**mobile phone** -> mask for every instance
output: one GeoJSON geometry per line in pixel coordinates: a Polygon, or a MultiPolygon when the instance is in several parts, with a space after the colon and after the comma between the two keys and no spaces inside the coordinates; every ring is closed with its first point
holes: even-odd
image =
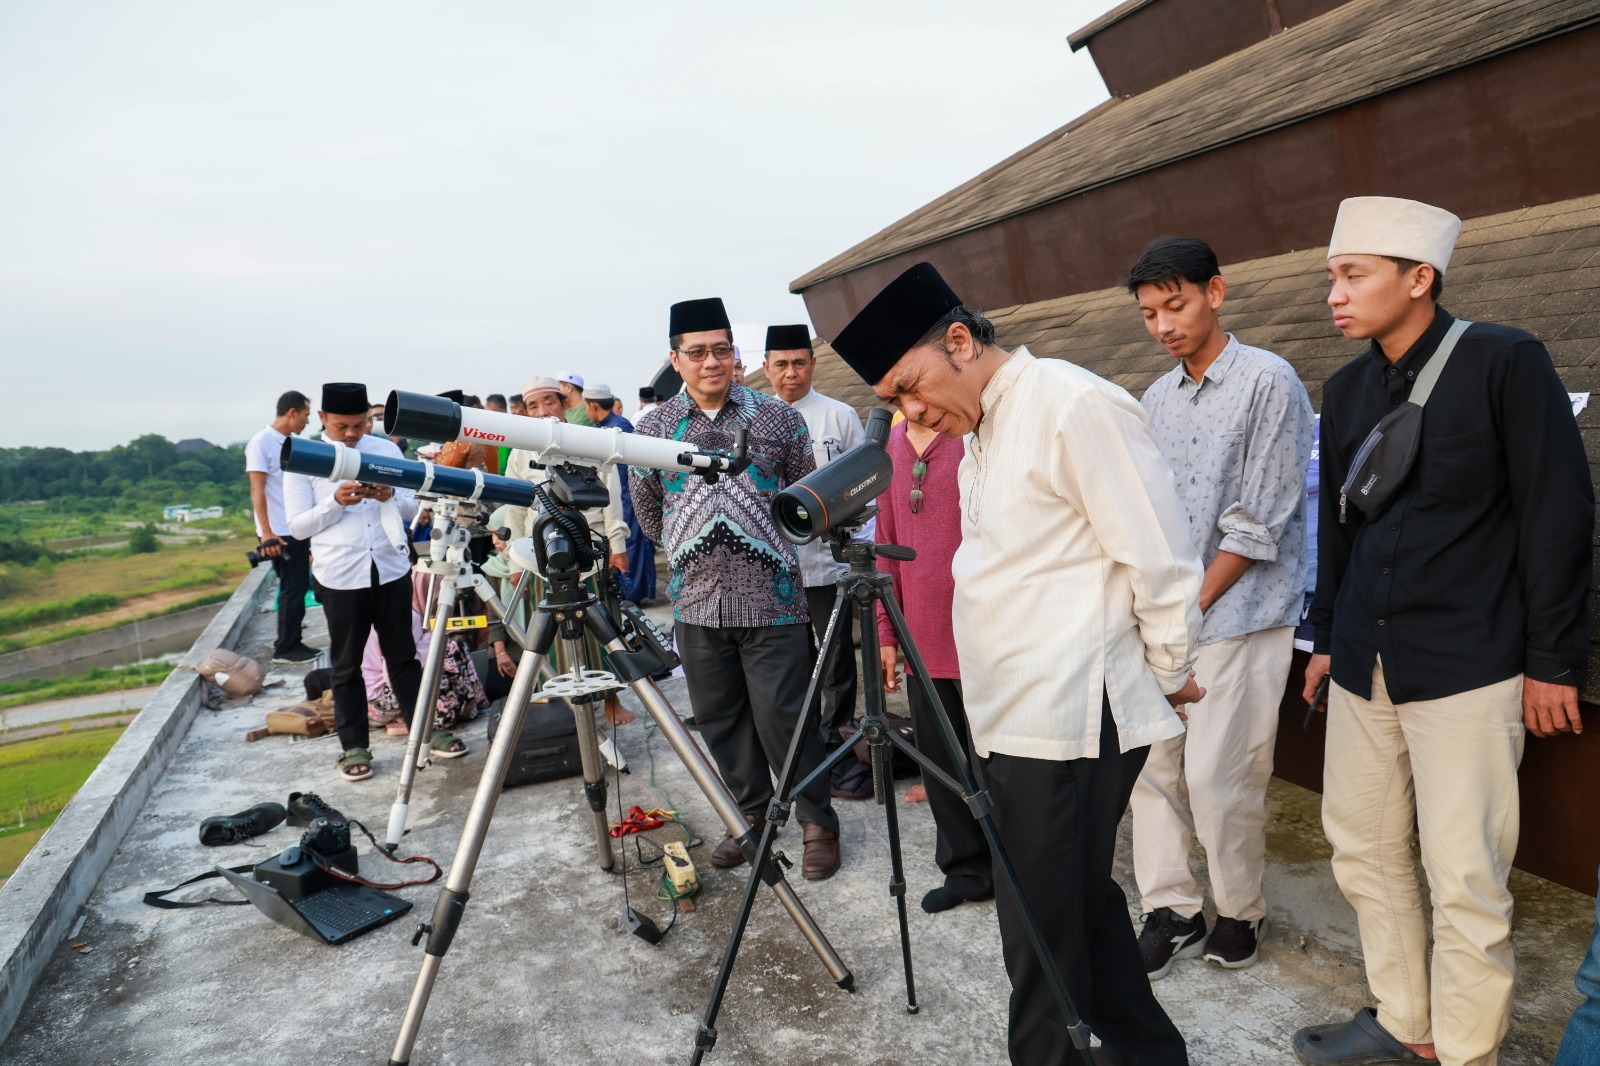
{"type": "Polygon", "coordinates": [[[1326,702],[1328,696],[1331,679],[1331,674],[1325,676],[1317,688],[1309,705],[1303,724],[1303,731],[1309,732],[1315,719],[1318,708],[1326,702]]]}

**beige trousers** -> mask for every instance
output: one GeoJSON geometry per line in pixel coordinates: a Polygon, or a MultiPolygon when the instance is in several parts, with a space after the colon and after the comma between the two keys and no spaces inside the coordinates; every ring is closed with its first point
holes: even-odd
{"type": "Polygon", "coordinates": [[[1518,768],[1524,745],[1521,676],[1447,698],[1394,705],[1387,695],[1381,663],[1375,668],[1370,702],[1331,685],[1328,715],[1323,818],[1338,886],[1357,913],[1366,970],[1382,1026],[1406,1043],[1434,1043],[1443,1066],[1492,1066],[1509,1021],[1514,971],[1510,930],[1513,902],[1506,885],[1519,834],[1518,768]],[[1411,849],[1415,823],[1432,904],[1433,950],[1430,974],[1427,927],[1411,849]]]}
{"type": "Polygon", "coordinates": [[[1201,646],[1194,669],[1198,683],[1207,690],[1204,700],[1190,708],[1187,732],[1153,745],[1131,797],[1135,876],[1145,910],[1167,907],[1186,919],[1202,910],[1203,892],[1190,867],[1191,841],[1196,834],[1205,850],[1218,915],[1252,922],[1267,915],[1262,885],[1265,847],[1265,792],[1271,775],[1280,704],[1292,656],[1293,627],[1280,627],[1201,646]]]}

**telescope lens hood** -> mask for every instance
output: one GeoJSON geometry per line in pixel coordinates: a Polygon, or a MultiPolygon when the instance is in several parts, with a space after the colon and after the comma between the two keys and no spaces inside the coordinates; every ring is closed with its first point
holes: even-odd
{"type": "Polygon", "coordinates": [[[452,442],[458,438],[461,428],[461,411],[459,406],[448,398],[410,392],[392,391],[387,399],[384,410],[384,426],[387,433],[397,436],[433,442],[452,442]]]}

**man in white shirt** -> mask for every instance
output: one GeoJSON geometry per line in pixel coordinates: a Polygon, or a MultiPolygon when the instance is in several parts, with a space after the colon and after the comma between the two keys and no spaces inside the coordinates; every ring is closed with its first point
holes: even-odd
{"type": "Polygon", "coordinates": [[[246,445],[245,456],[260,555],[271,561],[279,583],[277,606],[277,633],[273,651],[273,663],[294,664],[313,661],[320,652],[303,644],[302,631],[310,573],[309,547],[306,542],[291,535],[285,513],[280,453],[287,437],[298,435],[306,426],[310,418],[309,399],[297,390],[288,390],[278,398],[274,421],[256,433],[246,445]]]}
{"type": "MultiPolygon", "coordinates": [[[[803,324],[768,326],[763,366],[778,398],[800,412],[806,423],[818,469],[864,440],[864,427],[854,407],[815,391],[812,384],[816,364],[809,327],[803,324]]],[[[825,745],[831,750],[842,742],[840,730],[848,727],[854,715],[857,693],[857,669],[853,634],[846,625],[843,640],[836,640],[827,658],[819,698],[822,704],[821,729],[825,745]]],[[[825,635],[836,596],[836,582],[848,572],[848,566],[835,560],[825,538],[797,547],[815,642],[819,649],[825,635]]]]}
{"type": "MultiPolygon", "coordinates": [[[[411,625],[412,586],[404,525],[417,513],[417,501],[412,491],[350,481],[341,482],[293,473],[284,476],[285,506],[292,535],[310,541],[313,574],[329,631],[336,730],[344,753],[337,766],[345,780],[363,780],[372,777],[366,693],[361,664],[369,633],[376,632],[390,680],[409,727],[418,699],[422,674],[411,625]]],[[[372,455],[397,459],[403,457],[392,441],[369,434],[371,419],[365,386],[357,383],[324,384],[320,413],[325,439],[372,455]]],[[[454,758],[467,753],[464,744],[446,731],[434,731],[432,752],[435,758],[454,758]]]]}
{"type": "MultiPolygon", "coordinates": [[[[896,402],[909,420],[948,436],[968,438],[961,468],[962,542],[954,557],[952,620],[980,786],[990,795],[995,826],[1073,1003],[1102,1044],[1103,1062],[1186,1066],[1186,1044],[1151,991],[1127,915],[1126,895],[1111,875],[1117,826],[1151,744],[1183,732],[1178,709],[1204,696],[1191,674],[1200,622],[1201,565],[1188,535],[1186,516],[1140,406],[1125,391],[1066,361],[999,349],[989,320],[964,305],[931,265],[921,262],[890,283],[836,337],[832,346],[884,401],[896,402]]],[[[1009,1045],[1013,1064],[1063,1066],[1081,1061],[1020,918],[1018,900],[1006,879],[996,877],[997,911],[1011,988],[1009,1045]]]]}
{"type": "Polygon", "coordinates": [[[639,407],[633,420],[635,421],[657,406],[657,399],[653,386],[640,387],[639,394],[639,407]]]}

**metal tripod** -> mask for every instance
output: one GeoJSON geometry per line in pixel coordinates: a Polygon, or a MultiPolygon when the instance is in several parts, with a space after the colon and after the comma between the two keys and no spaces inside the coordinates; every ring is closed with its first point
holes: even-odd
{"type": "MultiPolygon", "coordinates": [[[[528,702],[553,698],[573,699],[629,686],[723,823],[749,853],[754,853],[756,836],[735,799],[650,676],[677,659],[651,628],[628,615],[628,630],[621,630],[602,604],[583,585],[582,572],[597,555],[589,545],[590,532],[577,505],[565,497],[558,503],[541,494],[544,510],[535,522],[532,537],[515,542],[509,551],[515,565],[543,576],[547,587],[528,626],[517,671],[451,866],[430,919],[417,932],[414,943],[426,938],[425,956],[390,1057],[390,1066],[408,1066],[425,1011],[444,958],[459,927],[469,895],[469,887],[520,732],[528,702]],[[534,691],[545,656],[558,638],[573,668],[534,691]],[[613,673],[590,669],[585,659],[585,631],[608,650],[613,673]]],[[[769,886],[838,986],[851,991],[855,980],[783,875],[784,861],[768,863],[762,880],[769,886]]]]}
{"type": "MultiPolygon", "coordinates": [[[[453,498],[425,498],[433,517],[428,556],[418,560],[417,568],[431,574],[430,598],[433,640],[429,648],[389,822],[384,849],[393,855],[404,835],[417,771],[430,765],[433,713],[442,679],[451,619],[464,591],[474,590],[487,608],[517,636],[518,627],[486,578],[474,570],[468,557],[468,531],[459,523],[460,501],[453,498]]],[[[614,861],[606,812],[606,787],[597,727],[587,709],[574,706],[584,789],[594,826],[598,862],[603,870],[613,869],[614,861]]],[[[522,570],[511,602],[517,603],[531,571],[522,570]]],[[[540,660],[539,679],[546,680],[552,674],[547,661],[540,660]]]]}
{"type": "MultiPolygon", "coordinates": [[[[1090,1063],[1089,1031],[1074,1007],[993,822],[991,797],[977,788],[965,752],[950,723],[894,595],[892,577],[876,568],[875,557],[914,560],[914,550],[892,545],[878,545],[852,540],[848,528],[827,532],[834,558],[850,565],[850,572],[838,581],[834,606],[809,684],[805,702],[755,854],[745,851],[753,866],[696,1040],[691,1063],[697,1066],[717,1041],[716,1022],[754,901],[756,886],[767,876],[774,837],[788,817],[795,799],[817,779],[827,780],[834,765],[854,755],[854,743],[864,737],[869,747],[876,802],[885,808],[891,871],[888,891],[896,903],[909,1015],[918,1013],[906,902],[906,890],[891,764],[893,747],[905,752],[931,777],[960,796],[978,821],[991,850],[995,869],[1019,902],[1020,917],[1083,1062],[1090,1063]],[[862,729],[796,784],[804,730],[818,728],[809,709],[821,703],[815,699],[831,647],[849,631],[852,609],[862,635],[860,654],[866,699],[862,729]],[[961,779],[952,778],[883,720],[885,703],[876,610],[881,602],[909,666],[933,710],[940,739],[961,779]]],[[[861,522],[877,512],[871,507],[860,515],[861,522]]]]}

